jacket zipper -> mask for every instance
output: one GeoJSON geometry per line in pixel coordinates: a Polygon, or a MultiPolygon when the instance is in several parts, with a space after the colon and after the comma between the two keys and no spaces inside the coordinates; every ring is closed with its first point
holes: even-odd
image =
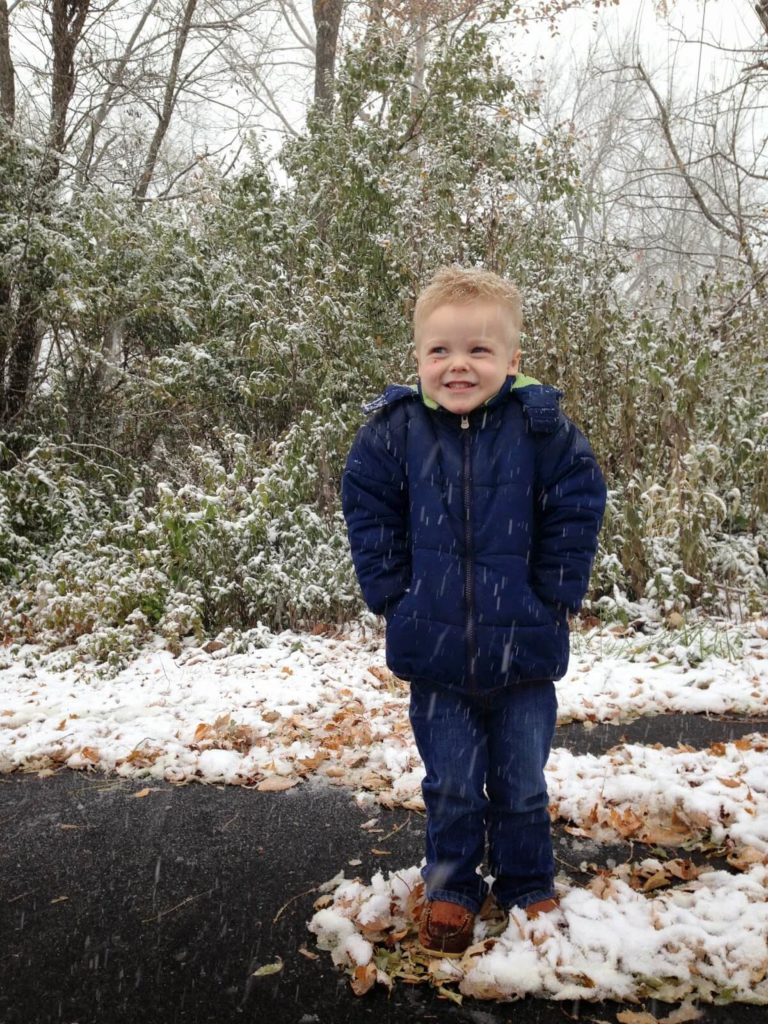
{"type": "Polygon", "coordinates": [[[466,622],[467,664],[470,690],[476,689],[475,666],[474,580],[470,508],[470,449],[469,418],[465,413],[461,418],[461,427],[463,432],[463,492],[465,519],[465,545],[466,555],[465,568],[466,622]]]}

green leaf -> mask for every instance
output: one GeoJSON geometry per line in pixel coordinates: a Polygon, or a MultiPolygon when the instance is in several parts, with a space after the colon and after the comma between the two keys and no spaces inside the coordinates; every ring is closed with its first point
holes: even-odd
{"type": "Polygon", "coordinates": [[[280,972],[283,968],[284,964],[281,958],[278,958],[276,962],[264,965],[252,973],[252,977],[258,977],[270,975],[280,972]]]}

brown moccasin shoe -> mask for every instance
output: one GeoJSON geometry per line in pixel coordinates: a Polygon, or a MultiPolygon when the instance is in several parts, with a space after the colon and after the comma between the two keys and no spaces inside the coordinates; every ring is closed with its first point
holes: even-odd
{"type": "Polygon", "coordinates": [[[558,897],[554,897],[541,900],[529,905],[525,908],[527,916],[531,919],[537,918],[542,913],[547,913],[559,908],[559,901],[558,897]]]}
{"type": "Polygon", "coordinates": [[[456,958],[462,956],[472,941],[475,918],[475,914],[461,905],[443,900],[431,900],[426,903],[422,912],[418,937],[418,944],[421,951],[433,956],[456,958]]]}

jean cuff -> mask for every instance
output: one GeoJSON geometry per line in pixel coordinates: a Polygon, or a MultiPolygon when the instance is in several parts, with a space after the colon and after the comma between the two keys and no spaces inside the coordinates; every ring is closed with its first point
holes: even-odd
{"type": "Polygon", "coordinates": [[[479,901],[468,894],[455,892],[445,889],[437,889],[427,894],[427,900],[443,900],[458,904],[475,914],[479,913],[483,900],[479,901]]]}
{"type": "Polygon", "coordinates": [[[554,888],[537,890],[532,893],[527,893],[519,898],[509,905],[504,905],[504,909],[508,911],[512,909],[512,907],[516,906],[524,909],[530,905],[537,902],[552,898],[556,898],[557,894],[554,888]]]}

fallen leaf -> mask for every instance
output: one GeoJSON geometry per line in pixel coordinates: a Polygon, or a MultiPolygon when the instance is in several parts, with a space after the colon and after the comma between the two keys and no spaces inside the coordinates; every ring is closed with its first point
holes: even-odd
{"type": "Polygon", "coordinates": [[[318,960],[320,955],[306,948],[306,946],[301,946],[298,950],[299,953],[308,959],[313,960],[318,960]]]}
{"type": "Polygon", "coordinates": [[[617,1021],[621,1024],[658,1024],[658,1018],[645,1011],[638,1012],[636,1011],[626,1010],[617,1013],[617,1021]]]}
{"type": "Polygon", "coordinates": [[[260,977],[270,975],[277,973],[283,969],[283,962],[281,958],[278,958],[278,960],[272,963],[264,965],[252,973],[251,977],[260,977]]]}
{"type": "Polygon", "coordinates": [[[133,794],[133,798],[143,798],[147,796],[151,793],[151,788],[146,787],[133,794]]]}
{"type": "Polygon", "coordinates": [[[329,757],[328,751],[320,749],[314,756],[298,759],[297,762],[302,768],[308,771],[314,771],[323,761],[329,757]]]}
{"type": "Polygon", "coordinates": [[[363,788],[375,791],[388,788],[389,784],[388,780],[384,778],[375,772],[368,772],[360,779],[360,784],[363,788]]]}
{"type": "Polygon", "coordinates": [[[277,792],[284,791],[291,788],[297,784],[299,780],[295,778],[275,775],[263,779],[256,787],[257,790],[263,792],[277,792]]]}
{"type": "Polygon", "coordinates": [[[377,666],[371,666],[366,670],[380,682],[389,684],[393,683],[395,678],[391,672],[388,669],[377,666]]]}
{"type": "Polygon", "coordinates": [[[51,900],[50,901],[51,904],[54,904],[69,900],[69,896],[64,895],[58,897],[51,900]]]}
{"type": "Polygon", "coordinates": [[[372,848],[370,852],[377,856],[387,856],[391,855],[391,851],[376,848],[372,848]]]}
{"type": "Polygon", "coordinates": [[[617,831],[625,838],[638,831],[644,823],[644,819],[636,814],[631,808],[627,807],[621,813],[612,808],[609,815],[610,822],[617,831]]]}
{"type": "Polygon", "coordinates": [[[678,824],[673,822],[674,827],[668,827],[657,825],[644,829],[642,836],[642,842],[651,845],[666,846],[664,845],[681,846],[681,837],[689,835],[691,829],[685,824],[678,824]]]}
{"type": "Polygon", "coordinates": [[[354,971],[351,981],[351,986],[354,992],[357,996],[361,996],[368,992],[375,983],[377,971],[374,963],[370,962],[363,966],[357,966],[354,971]]]}
{"type": "Polygon", "coordinates": [[[670,880],[664,869],[663,869],[656,872],[646,879],[642,886],[642,891],[646,892],[659,887],[662,886],[668,885],[670,880]]]}
{"type": "Polygon", "coordinates": [[[753,847],[743,846],[727,856],[726,860],[730,865],[738,870],[747,871],[751,865],[768,861],[768,854],[765,854],[753,847]]]}
{"type": "Polygon", "coordinates": [[[700,1019],[702,1015],[702,1011],[698,1008],[689,1002],[686,1002],[665,1017],[661,1019],[661,1024],[684,1024],[684,1022],[700,1019]]]}
{"type": "Polygon", "coordinates": [[[671,875],[681,880],[689,880],[698,877],[702,870],[689,859],[675,858],[666,862],[664,866],[665,870],[671,875]]]}

